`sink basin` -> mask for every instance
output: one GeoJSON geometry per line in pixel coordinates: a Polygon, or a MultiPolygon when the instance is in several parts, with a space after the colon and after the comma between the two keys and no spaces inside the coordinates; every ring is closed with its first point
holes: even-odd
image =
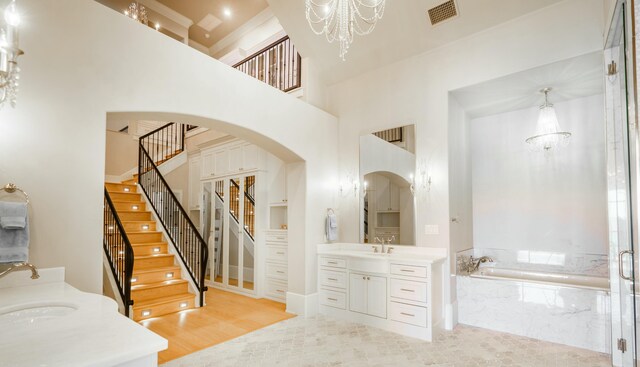
{"type": "Polygon", "coordinates": [[[17,325],[37,325],[52,320],[64,317],[78,310],[75,305],[63,303],[40,303],[38,304],[26,304],[13,306],[0,310],[0,325],[6,324],[17,325]]]}

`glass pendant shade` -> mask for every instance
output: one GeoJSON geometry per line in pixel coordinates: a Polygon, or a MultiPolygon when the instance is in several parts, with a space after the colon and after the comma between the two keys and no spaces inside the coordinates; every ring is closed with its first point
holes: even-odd
{"type": "Polygon", "coordinates": [[[571,136],[571,133],[561,130],[557,117],[555,109],[548,101],[548,94],[552,88],[546,88],[541,92],[545,93],[545,103],[541,106],[537,123],[535,135],[525,140],[533,151],[545,151],[556,150],[568,144],[571,136]]]}

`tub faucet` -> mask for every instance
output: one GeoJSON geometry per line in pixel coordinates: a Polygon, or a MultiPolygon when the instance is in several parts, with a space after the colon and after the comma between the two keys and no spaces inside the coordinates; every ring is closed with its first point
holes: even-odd
{"type": "Polygon", "coordinates": [[[5,276],[14,271],[26,270],[30,270],[32,272],[31,279],[38,279],[39,275],[36,267],[33,265],[29,263],[25,262],[18,262],[20,263],[15,263],[11,264],[8,268],[1,272],[0,273],[0,278],[4,277],[5,276]]]}
{"type": "Polygon", "coordinates": [[[477,259],[473,258],[473,256],[471,256],[469,261],[469,265],[467,270],[469,274],[474,272],[474,271],[478,270],[481,263],[491,262],[495,261],[491,258],[487,256],[483,256],[477,259]]]}

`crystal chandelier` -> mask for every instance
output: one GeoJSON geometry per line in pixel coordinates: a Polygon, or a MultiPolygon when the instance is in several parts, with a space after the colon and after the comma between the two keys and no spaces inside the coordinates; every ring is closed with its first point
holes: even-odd
{"type": "Polygon", "coordinates": [[[148,25],[148,21],[147,12],[145,6],[141,5],[136,1],[130,4],[128,8],[123,13],[132,19],[133,19],[141,23],[141,24],[148,25]]]}
{"type": "Polygon", "coordinates": [[[13,108],[15,106],[18,90],[18,84],[20,68],[18,67],[17,58],[24,53],[19,48],[19,34],[18,29],[20,22],[20,17],[16,9],[15,0],[12,0],[4,11],[5,28],[0,29],[0,109],[7,101],[13,108]]]}
{"type": "Polygon", "coordinates": [[[540,91],[545,94],[545,103],[541,106],[536,129],[536,134],[525,141],[527,142],[534,151],[547,151],[556,150],[568,144],[572,133],[566,132],[561,130],[559,124],[555,110],[553,106],[548,100],[548,95],[552,88],[545,88],[540,91]]]}
{"type": "Polygon", "coordinates": [[[385,6],[385,0],[306,0],[306,17],[314,33],[319,35],[324,33],[328,41],[331,43],[337,40],[340,45],[340,57],[345,61],[345,56],[353,40],[354,34],[362,35],[366,35],[372,32],[375,27],[377,21],[382,18],[385,6]]]}

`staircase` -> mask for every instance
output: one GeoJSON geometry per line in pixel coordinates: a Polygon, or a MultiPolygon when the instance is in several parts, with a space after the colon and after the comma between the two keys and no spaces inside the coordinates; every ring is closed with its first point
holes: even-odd
{"type": "Polygon", "coordinates": [[[184,151],[185,124],[169,123],[140,138],[138,174],[131,179],[118,183],[105,183],[105,212],[104,241],[105,253],[123,303],[125,314],[138,321],[204,305],[204,273],[206,269],[208,251],[206,244],[158,170],[158,166],[172,159],[184,151]],[[190,276],[192,283],[182,277],[183,272],[190,276]],[[173,246],[175,255],[169,251],[169,246],[173,246]],[[194,289],[198,294],[189,293],[194,289]]]}
{"type": "Polygon", "coordinates": [[[151,211],[146,206],[136,185],[130,182],[116,183],[106,183],[105,186],[133,249],[134,257],[133,273],[131,279],[131,298],[133,302],[133,319],[137,321],[195,307],[195,295],[189,292],[188,281],[181,278],[181,269],[176,263],[175,255],[169,253],[168,244],[161,232],[157,230],[157,223],[153,220],[151,211]]]}

